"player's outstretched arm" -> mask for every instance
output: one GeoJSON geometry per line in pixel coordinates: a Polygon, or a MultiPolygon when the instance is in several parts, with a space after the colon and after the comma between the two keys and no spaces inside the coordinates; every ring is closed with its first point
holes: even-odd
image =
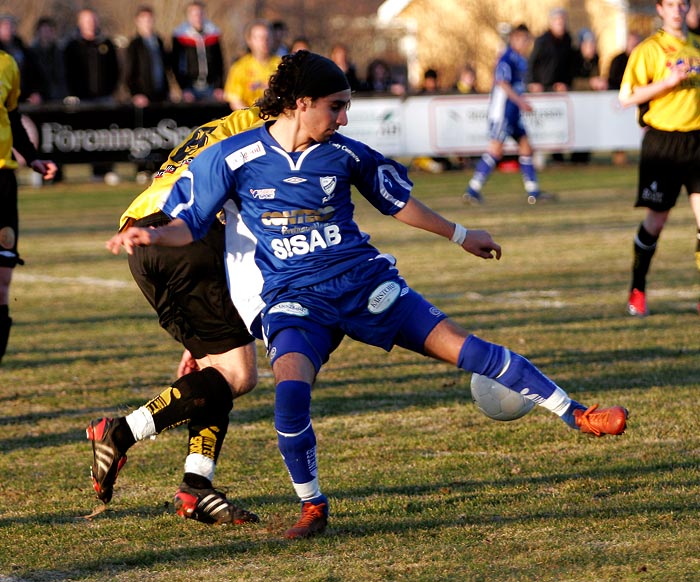
{"type": "Polygon", "coordinates": [[[394,215],[396,219],[406,224],[447,238],[458,244],[465,250],[478,257],[488,259],[501,259],[501,246],[495,242],[487,231],[474,229],[469,230],[448,220],[415,198],[410,197],[404,208],[394,215]]]}
{"type": "Polygon", "coordinates": [[[154,228],[130,227],[122,231],[114,236],[106,242],[106,248],[114,254],[118,254],[122,245],[128,254],[133,254],[134,247],[139,246],[149,246],[153,245],[166,246],[184,246],[192,242],[193,238],[188,226],[182,219],[174,219],[168,224],[154,228]]]}

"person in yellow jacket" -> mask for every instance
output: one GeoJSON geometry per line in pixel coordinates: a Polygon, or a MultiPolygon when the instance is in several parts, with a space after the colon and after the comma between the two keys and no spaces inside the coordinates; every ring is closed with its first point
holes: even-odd
{"type": "Polygon", "coordinates": [[[642,317],[648,314],[646,295],[646,279],[659,237],[683,187],[687,192],[697,225],[696,262],[700,271],[700,36],[688,32],[686,21],[688,10],[687,0],[656,0],[656,9],[663,26],[654,34],[644,40],[632,50],[620,85],[619,100],[623,106],[640,106],[640,123],[647,128],[641,145],[638,192],[635,206],[648,209],[634,237],[634,254],[631,283],[627,311],[632,316],[642,317]]]}
{"type": "Polygon", "coordinates": [[[9,315],[9,290],[14,267],[18,264],[23,264],[17,250],[18,232],[18,210],[17,201],[18,187],[15,172],[19,165],[12,155],[13,147],[23,156],[28,166],[48,180],[55,176],[58,167],[53,161],[40,159],[37,151],[31,142],[21,121],[21,117],[17,107],[20,94],[20,73],[17,63],[9,53],[0,50],[0,362],[4,356],[9,338],[12,321],[9,315]]]}
{"type": "Polygon", "coordinates": [[[264,20],[255,20],[246,27],[245,38],[249,52],[235,61],[229,70],[224,87],[224,98],[234,110],[253,106],[258,99],[262,98],[265,90],[268,86],[268,79],[275,73],[280,62],[280,57],[271,53],[271,41],[269,24],[264,20]]]}
{"type": "MultiPolygon", "coordinates": [[[[258,522],[258,516],[235,505],[213,486],[215,467],[228,426],[234,399],[252,390],[257,382],[256,352],[254,341],[231,302],[224,266],[224,226],[217,221],[203,240],[185,247],[142,247],[129,257],[129,267],[136,282],[148,301],[158,313],[160,325],[186,348],[177,373],[179,378],[153,399],[125,417],[92,420],[86,431],[93,448],[92,481],[97,497],[106,504],[110,502],[118,473],[126,461],[126,452],[136,442],[182,424],[188,424],[189,442],[182,483],[175,496],[174,505],[178,515],[211,524],[258,522]]],[[[119,224],[120,231],[130,226],[156,226],[169,222],[169,217],[160,211],[160,204],[194,157],[213,144],[262,123],[257,109],[245,109],[198,127],[170,153],[147,189],[137,196],[122,215],[119,224]]]]}

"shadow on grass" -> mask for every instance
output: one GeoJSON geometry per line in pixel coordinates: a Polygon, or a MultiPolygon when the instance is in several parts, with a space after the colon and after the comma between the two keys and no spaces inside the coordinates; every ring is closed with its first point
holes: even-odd
{"type": "MultiPolygon", "coordinates": [[[[696,514],[700,509],[700,502],[684,498],[663,502],[651,497],[645,503],[605,505],[602,501],[605,496],[616,493],[606,490],[605,495],[591,494],[591,503],[567,507],[566,511],[540,510],[513,516],[502,516],[488,504],[474,514],[450,513],[450,506],[460,504],[466,499],[476,499],[483,488],[508,490],[525,484],[537,486],[583,479],[602,480],[608,478],[623,479],[626,494],[636,487],[648,487],[648,482],[638,479],[645,474],[658,478],[671,471],[696,469],[696,462],[688,461],[674,464],[656,463],[640,467],[635,465],[556,473],[536,477],[514,476],[486,481],[473,480],[433,482],[429,484],[340,489],[331,494],[330,498],[362,499],[380,496],[406,496],[412,499],[387,519],[378,508],[376,515],[368,514],[357,515],[346,510],[333,512],[327,532],[317,540],[289,542],[280,538],[285,526],[280,515],[273,515],[261,524],[237,529],[237,533],[248,534],[248,538],[222,541],[217,535],[217,543],[185,548],[173,548],[117,553],[80,563],[68,568],[26,570],[16,569],[11,574],[20,580],[74,579],[101,574],[115,576],[135,568],[142,570],[154,567],[185,567],[189,562],[205,558],[210,565],[219,559],[227,561],[245,554],[248,561],[257,554],[270,555],[286,550],[293,544],[313,544],[323,551],[349,537],[374,537],[389,534],[399,536],[418,531],[427,532],[447,527],[500,525],[537,523],[543,520],[579,519],[585,523],[613,518],[622,519],[627,517],[678,514],[696,514]],[[436,516],[436,508],[448,514],[445,518],[436,516]],[[444,498],[435,501],[436,492],[443,492],[444,498]],[[421,501],[422,496],[430,497],[427,501],[421,501]]],[[[84,520],[65,511],[39,516],[0,519],[0,527],[23,525],[70,525],[84,520]]],[[[142,506],[131,510],[111,509],[93,520],[138,518],[149,521],[173,510],[168,504],[142,506]]],[[[268,503],[280,503],[285,500],[275,496],[246,499],[252,509],[268,503]]],[[[193,522],[192,527],[209,528],[193,522]]]]}

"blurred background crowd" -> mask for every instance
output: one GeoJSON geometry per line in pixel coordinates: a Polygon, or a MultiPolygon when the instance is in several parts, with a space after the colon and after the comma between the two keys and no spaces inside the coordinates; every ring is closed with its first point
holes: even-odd
{"type": "MultiPolygon", "coordinates": [[[[343,15],[342,3],[327,3],[324,13],[313,2],[301,0],[284,10],[284,2],[275,10],[263,10],[265,2],[257,2],[250,18],[242,5],[217,2],[156,2],[140,5],[128,2],[120,6],[76,7],[74,3],[40,2],[0,14],[0,47],[14,56],[22,71],[22,99],[30,103],[129,102],[142,107],[154,102],[212,100],[229,103],[232,109],[250,106],[262,93],[281,56],[304,47],[330,57],[346,71],[352,87],[357,93],[402,95],[432,92],[489,92],[492,68],[499,48],[491,49],[487,34],[475,35],[463,29],[466,44],[445,55],[444,49],[434,57],[426,46],[413,47],[420,35],[406,32],[409,27],[396,10],[391,21],[404,24],[385,27],[375,35],[377,14],[390,2],[360,2],[354,7],[376,15],[361,21],[362,35],[355,30],[358,20],[343,15]],[[473,47],[473,36],[482,36],[481,51],[473,47]],[[266,12],[282,18],[266,19],[256,16],[266,12]],[[325,14],[324,23],[314,22],[319,14],[325,14]],[[128,5],[131,14],[123,14],[128,5]]],[[[617,90],[629,50],[654,28],[654,19],[631,17],[619,47],[610,47],[602,58],[598,34],[589,25],[570,30],[570,9],[550,7],[539,30],[529,25],[535,39],[529,60],[528,91],[617,90]]],[[[487,11],[477,18],[492,21],[492,32],[502,40],[517,22],[506,23],[487,11]]],[[[438,20],[421,25],[436,30],[436,36],[449,37],[449,24],[438,20]]],[[[689,28],[698,30],[697,9],[694,5],[689,16],[689,28]]]]}

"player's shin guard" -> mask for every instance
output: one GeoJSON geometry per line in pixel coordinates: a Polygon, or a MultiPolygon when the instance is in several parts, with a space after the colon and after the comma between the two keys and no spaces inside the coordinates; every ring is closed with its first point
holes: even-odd
{"type": "Polygon", "coordinates": [[[523,181],[524,187],[528,195],[539,196],[539,185],[536,170],[534,166],[532,156],[527,156],[521,155],[518,159],[523,181]]]}
{"type": "Polygon", "coordinates": [[[278,446],[291,478],[296,492],[302,501],[309,500],[319,496],[320,492],[317,476],[316,439],[310,419],[311,385],[305,382],[297,381],[283,381],[276,386],[275,417],[275,426],[278,436],[278,446]]]}
{"type": "Polygon", "coordinates": [[[474,191],[480,192],[483,186],[486,182],[497,165],[500,161],[487,152],[483,154],[477,163],[474,174],[469,183],[469,188],[474,191]]]}
{"type": "Polygon", "coordinates": [[[210,367],[202,370],[188,374],[180,378],[160,394],[144,406],[152,416],[154,426],[156,434],[187,422],[194,418],[218,418],[223,414],[228,414],[233,407],[233,398],[227,382],[224,378],[215,368],[210,367]]]}
{"type": "Polygon", "coordinates": [[[634,239],[634,256],[631,288],[641,291],[645,291],[646,277],[649,270],[652,259],[657,247],[658,236],[654,236],[647,231],[642,223],[640,225],[638,231],[634,239]]]}
{"type": "Polygon", "coordinates": [[[566,393],[547,377],[527,359],[501,346],[487,342],[471,334],[465,341],[461,349],[458,364],[461,369],[477,373],[491,378],[560,416],[563,416],[571,404],[571,400],[566,393]]]}
{"type": "Polygon", "coordinates": [[[6,350],[9,338],[10,330],[12,324],[12,320],[9,316],[9,307],[6,305],[0,305],[0,362],[1,362],[6,350]]]}

